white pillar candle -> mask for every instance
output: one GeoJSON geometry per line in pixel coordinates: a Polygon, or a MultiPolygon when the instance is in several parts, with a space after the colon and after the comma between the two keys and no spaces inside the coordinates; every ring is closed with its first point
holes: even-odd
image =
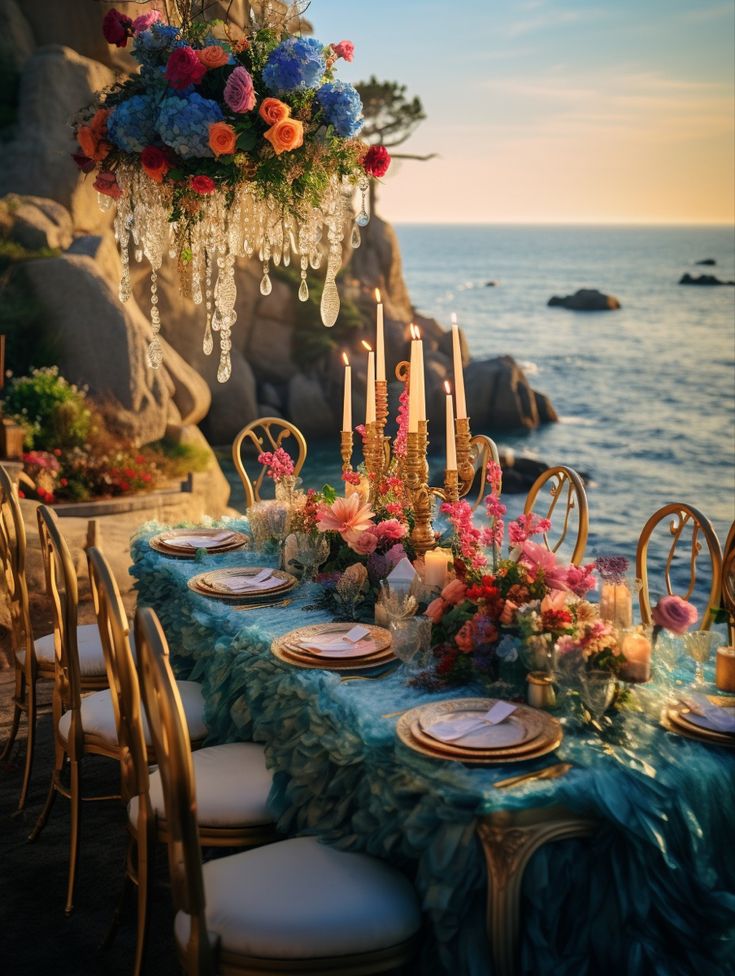
{"type": "Polygon", "coordinates": [[[610,622],[617,628],[631,628],[633,615],[632,600],[632,591],[626,582],[615,583],[603,581],[600,594],[599,614],[602,619],[610,622]]]}
{"type": "Polygon", "coordinates": [[[417,432],[418,428],[418,384],[417,359],[418,354],[417,349],[418,343],[415,337],[414,326],[410,326],[412,339],[410,353],[409,386],[409,407],[408,432],[417,432]]]}
{"type": "Polygon", "coordinates": [[[457,322],[456,316],[453,312],[451,322],[452,334],[454,381],[454,385],[456,401],[456,415],[458,419],[466,418],[467,414],[463,373],[462,356],[459,329],[457,322]]]}
{"type": "Polygon", "coordinates": [[[424,572],[423,581],[425,586],[433,588],[443,588],[446,584],[448,580],[449,566],[452,561],[452,554],[450,549],[436,548],[425,553],[424,562],[424,572]]]}
{"type": "Polygon", "coordinates": [[[363,343],[368,350],[367,376],[366,397],[366,407],[365,424],[376,422],[375,378],[375,354],[367,343],[363,343]]]}
{"type": "Polygon", "coordinates": [[[352,431],[352,413],[351,390],[351,367],[347,355],[343,353],[343,358],[345,366],[344,383],[343,414],[342,431],[352,431]]]}
{"type": "Polygon", "coordinates": [[[645,634],[638,631],[623,632],[620,647],[621,652],[625,658],[625,662],[621,665],[620,676],[623,681],[638,683],[650,680],[651,674],[651,665],[652,645],[651,641],[645,634]]]}
{"type": "Polygon", "coordinates": [[[419,385],[418,394],[418,418],[421,422],[426,420],[425,376],[424,369],[423,343],[417,326],[416,327],[417,347],[417,359],[418,363],[417,368],[419,385]]]}
{"type": "Polygon", "coordinates": [[[448,382],[445,382],[446,400],[446,470],[457,471],[457,466],[454,417],[453,412],[453,399],[448,382]]]}
{"type": "Polygon", "coordinates": [[[383,307],[380,290],[375,288],[375,296],[377,304],[376,335],[376,381],[386,381],[384,340],[384,330],[383,307]]]}

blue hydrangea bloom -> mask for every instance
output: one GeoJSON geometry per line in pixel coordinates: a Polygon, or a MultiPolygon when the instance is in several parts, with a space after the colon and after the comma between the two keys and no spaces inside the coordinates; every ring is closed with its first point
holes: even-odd
{"type": "Polygon", "coordinates": [[[179,28],[161,23],[155,23],[147,30],[136,35],[132,51],[133,56],[143,65],[150,67],[166,62],[170,53],[173,49],[186,43],[180,36],[179,28]]]}
{"type": "Polygon", "coordinates": [[[193,92],[184,97],[170,95],[162,102],[156,126],[158,133],[165,144],[183,158],[209,157],[213,155],[208,143],[209,135],[209,125],[223,119],[223,114],[217,102],[206,99],[197,93],[193,92]]]}
{"type": "Polygon", "coordinates": [[[154,140],[157,109],[156,101],[148,95],[139,94],[131,97],[115,106],[107,120],[107,130],[110,141],[120,149],[126,152],[140,152],[154,140]]]}
{"type": "Polygon", "coordinates": [[[353,86],[345,82],[336,81],[325,84],[317,91],[316,100],[323,112],[325,119],[333,126],[336,133],[343,138],[352,138],[361,130],[364,121],[362,116],[363,106],[358,92],[353,86]]]}
{"type": "Polygon", "coordinates": [[[263,80],[270,91],[276,94],[297,90],[304,90],[316,87],[324,74],[326,67],[323,51],[323,44],[312,38],[292,37],[285,40],[271,52],[263,70],[263,80]]]}

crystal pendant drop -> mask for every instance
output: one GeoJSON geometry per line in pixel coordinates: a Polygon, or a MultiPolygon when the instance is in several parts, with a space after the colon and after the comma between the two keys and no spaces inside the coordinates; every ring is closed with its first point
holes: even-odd
{"type": "Polygon", "coordinates": [[[155,369],[159,369],[163,360],[163,350],[159,339],[156,336],[149,344],[146,355],[147,363],[150,368],[155,369]]]}
{"type": "Polygon", "coordinates": [[[217,379],[219,383],[225,383],[230,379],[232,370],[231,369],[231,361],[229,353],[222,352],[217,374],[217,379]]]}
{"type": "Polygon", "coordinates": [[[364,227],[368,225],[369,221],[369,215],[365,209],[362,209],[358,214],[355,220],[356,224],[360,227],[364,227]]]}
{"type": "Polygon", "coordinates": [[[307,282],[306,278],[302,278],[298,293],[298,297],[301,302],[306,302],[309,297],[309,291],[307,282]]]}
{"type": "Polygon", "coordinates": [[[356,224],[353,228],[351,236],[351,245],[353,249],[359,248],[361,244],[361,237],[359,228],[356,224]]]}
{"type": "Polygon", "coordinates": [[[213,337],[209,319],[206,324],[205,332],[204,332],[202,348],[205,355],[209,356],[213,350],[213,337]]]}
{"type": "Polygon", "coordinates": [[[322,322],[325,327],[330,328],[335,325],[340,309],[340,300],[338,290],[334,280],[328,276],[323,290],[320,309],[322,322]]]}
{"type": "Polygon", "coordinates": [[[262,278],[260,284],[260,293],[264,296],[269,296],[272,290],[272,285],[271,280],[268,273],[265,273],[262,278]]]}
{"type": "Polygon", "coordinates": [[[135,262],[140,263],[143,259],[143,250],[140,248],[136,248],[134,252],[135,262]]]}

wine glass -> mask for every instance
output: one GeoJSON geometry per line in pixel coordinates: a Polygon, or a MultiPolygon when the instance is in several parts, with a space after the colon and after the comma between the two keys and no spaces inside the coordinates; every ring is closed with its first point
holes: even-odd
{"type": "Polygon", "coordinates": [[[596,669],[588,671],[582,671],[580,686],[582,699],[590,714],[594,724],[599,725],[601,718],[613,700],[615,689],[615,677],[612,672],[596,669]]]}
{"type": "Polygon", "coordinates": [[[684,639],[685,647],[689,656],[695,661],[695,675],[693,684],[698,687],[705,684],[705,680],[703,664],[709,660],[711,653],[713,636],[711,632],[702,630],[692,631],[684,635],[684,639]]]}
{"type": "Polygon", "coordinates": [[[385,623],[389,625],[394,622],[413,616],[418,608],[418,602],[411,588],[404,586],[393,586],[386,580],[381,580],[380,585],[380,591],[376,606],[381,610],[378,614],[385,623]]]}
{"type": "Polygon", "coordinates": [[[295,532],[296,549],[295,558],[303,568],[301,576],[302,582],[314,582],[318,569],[327,559],[330,550],[328,538],[323,533],[295,532]]]}
{"type": "Polygon", "coordinates": [[[266,513],[266,522],[270,536],[275,539],[278,545],[279,557],[279,568],[283,568],[284,560],[284,543],[289,533],[290,511],[288,506],[279,502],[271,502],[268,507],[266,513]]]}
{"type": "Polygon", "coordinates": [[[422,615],[405,617],[391,621],[389,627],[392,638],[392,649],[396,657],[403,662],[407,670],[412,671],[423,665],[430,649],[432,624],[428,617],[422,615]]]}

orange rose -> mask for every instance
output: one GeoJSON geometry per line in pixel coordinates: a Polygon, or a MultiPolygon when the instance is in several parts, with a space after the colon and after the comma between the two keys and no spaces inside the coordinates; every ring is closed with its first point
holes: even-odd
{"type": "Polygon", "coordinates": [[[227,64],[229,60],[229,56],[223,48],[217,45],[212,45],[197,51],[196,54],[203,65],[209,70],[219,68],[227,64]]]}
{"type": "Polygon", "coordinates": [[[93,133],[98,140],[106,134],[107,126],[107,119],[111,111],[110,109],[101,109],[103,108],[97,110],[97,111],[90,122],[89,125],[93,133]]]}
{"type": "Polygon", "coordinates": [[[97,139],[92,131],[91,127],[86,125],[80,127],[77,133],[77,139],[80,147],[85,156],[93,159],[97,149],[97,139]]]}
{"type": "Polygon", "coordinates": [[[225,122],[218,122],[209,125],[209,145],[213,152],[217,157],[234,153],[236,149],[237,135],[232,126],[225,122]]]}
{"type": "Polygon", "coordinates": [[[272,127],[279,122],[289,117],[291,111],[290,107],[278,99],[270,97],[264,99],[260,106],[259,113],[262,119],[272,127]]]}
{"type": "Polygon", "coordinates": [[[274,125],[264,133],[264,138],[270,142],[276,154],[280,155],[283,151],[290,151],[303,145],[303,122],[289,118],[286,118],[274,125]]]}

